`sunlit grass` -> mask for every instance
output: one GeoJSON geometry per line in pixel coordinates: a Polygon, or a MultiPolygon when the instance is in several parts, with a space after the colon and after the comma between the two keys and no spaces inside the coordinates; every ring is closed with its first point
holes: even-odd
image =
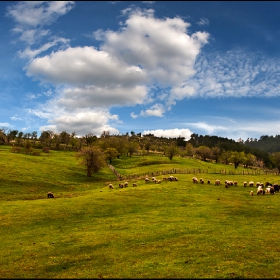
{"type": "MultiPolygon", "coordinates": [[[[5,168],[0,177],[5,183],[1,185],[0,224],[1,222],[0,265],[2,278],[280,278],[278,235],[279,228],[278,217],[279,194],[272,195],[256,196],[256,188],[242,187],[243,180],[264,181],[279,181],[277,176],[264,176],[266,177],[216,174],[200,174],[205,180],[210,179],[211,185],[192,183],[193,174],[177,174],[178,182],[162,181],[161,184],[147,183],[142,180],[134,180],[138,186],[133,188],[129,180],[129,187],[121,189],[110,170],[105,170],[91,178],[86,178],[86,171],[78,164],[73,153],[52,151],[48,154],[35,157],[29,155],[9,153],[9,150],[1,147],[0,156],[0,168],[5,168]],[[235,187],[214,186],[214,181],[217,177],[223,183],[225,179],[238,181],[239,185],[235,187]],[[46,199],[46,191],[54,191],[55,199],[46,199]],[[112,182],[115,186],[114,190],[109,190],[107,182],[112,182]],[[32,200],[28,198],[32,187],[32,200]],[[255,192],[254,196],[249,195],[250,190],[255,192]],[[41,182],[41,187],[37,187],[37,181],[41,182]],[[21,185],[16,183],[21,177],[21,185]],[[32,165],[33,160],[38,162],[32,165]]],[[[130,158],[121,159],[111,163],[116,166],[130,166],[130,158]]],[[[174,161],[181,168],[189,168],[181,158],[174,161]]],[[[141,157],[132,157],[131,170],[137,165],[137,159],[141,164],[141,157]]],[[[138,170],[145,172],[146,165],[138,170]]],[[[191,164],[196,167],[197,160],[191,164]]],[[[158,160],[151,156],[150,160],[158,160]]]]}

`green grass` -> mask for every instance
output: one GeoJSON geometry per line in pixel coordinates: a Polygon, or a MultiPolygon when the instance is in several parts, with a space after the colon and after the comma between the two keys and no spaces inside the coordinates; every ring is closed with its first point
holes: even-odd
{"type": "MultiPolygon", "coordinates": [[[[23,154],[14,154],[5,146],[0,146],[0,180],[1,184],[0,227],[1,240],[0,247],[0,256],[1,278],[279,278],[280,274],[279,262],[280,254],[278,237],[279,227],[278,218],[279,194],[256,196],[256,188],[244,188],[241,184],[244,180],[280,182],[277,176],[252,176],[213,174],[200,174],[205,180],[210,179],[211,185],[192,184],[193,174],[177,174],[178,182],[164,181],[160,184],[146,183],[142,180],[130,180],[128,188],[120,189],[110,169],[105,169],[91,178],[87,178],[85,170],[79,165],[73,152],[51,152],[37,157],[23,154]],[[218,178],[223,182],[226,179],[239,181],[239,186],[235,187],[214,186],[213,181],[218,178]],[[46,199],[47,191],[53,191],[56,199],[46,199]],[[109,181],[116,187],[110,191],[108,187],[109,181]],[[138,187],[132,187],[132,182],[137,182],[138,187]],[[255,192],[254,196],[248,195],[251,190],[255,192]]],[[[122,158],[112,163],[122,175],[121,170],[143,173],[154,169],[165,170],[172,168],[213,167],[211,163],[201,163],[195,160],[176,158],[170,162],[151,155],[142,160],[142,157],[122,158]],[[144,165],[145,161],[156,162],[152,165],[144,165]]]]}

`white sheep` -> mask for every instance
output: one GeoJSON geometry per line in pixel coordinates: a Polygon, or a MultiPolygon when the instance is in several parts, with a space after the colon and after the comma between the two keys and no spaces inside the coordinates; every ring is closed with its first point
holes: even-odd
{"type": "Polygon", "coordinates": [[[135,183],[133,183],[133,187],[137,187],[137,184],[135,183]]]}
{"type": "Polygon", "coordinates": [[[257,190],[257,195],[261,194],[264,195],[265,193],[265,192],[262,188],[257,190]]]}
{"type": "Polygon", "coordinates": [[[252,181],[249,182],[249,187],[253,187],[254,186],[254,182],[252,181]]]}
{"type": "Polygon", "coordinates": [[[219,179],[216,179],[215,181],[215,185],[220,185],[221,183],[219,179]]]}
{"type": "Polygon", "coordinates": [[[253,196],[253,191],[250,191],[250,195],[253,196]]]}
{"type": "Polygon", "coordinates": [[[195,177],[192,178],[193,183],[198,183],[198,179],[195,177]]]}
{"type": "Polygon", "coordinates": [[[147,183],[151,181],[150,180],[147,176],[145,179],[146,184],[147,183]]]}
{"type": "Polygon", "coordinates": [[[125,187],[128,187],[128,182],[126,182],[122,185],[125,187]]]}
{"type": "Polygon", "coordinates": [[[248,182],[244,181],[243,186],[246,187],[247,187],[247,183],[248,182]]]}
{"type": "Polygon", "coordinates": [[[111,184],[109,184],[109,189],[114,189],[113,185],[111,184]]]}

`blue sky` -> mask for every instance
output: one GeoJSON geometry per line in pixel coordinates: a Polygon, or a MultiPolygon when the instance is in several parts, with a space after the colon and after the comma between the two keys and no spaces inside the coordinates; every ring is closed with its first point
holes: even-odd
{"type": "Polygon", "coordinates": [[[139,133],[152,133],[157,136],[172,137],[184,136],[188,141],[191,134],[214,135],[235,140],[260,137],[264,135],[280,135],[280,2],[257,1],[251,2],[183,1],[83,2],[61,1],[4,2],[0,1],[0,16],[0,128],[16,129],[25,132],[51,130],[57,133],[64,131],[82,136],[90,132],[98,136],[105,130],[112,134],[139,133]]]}

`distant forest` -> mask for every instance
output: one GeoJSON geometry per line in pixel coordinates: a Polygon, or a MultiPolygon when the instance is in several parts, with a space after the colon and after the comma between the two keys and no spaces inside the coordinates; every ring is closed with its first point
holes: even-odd
{"type": "Polygon", "coordinates": [[[261,136],[259,140],[250,138],[249,140],[249,138],[243,143],[247,146],[261,150],[265,152],[271,153],[278,152],[280,151],[280,135],[273,136],[263,135],[265,136],[261,136]]]}

